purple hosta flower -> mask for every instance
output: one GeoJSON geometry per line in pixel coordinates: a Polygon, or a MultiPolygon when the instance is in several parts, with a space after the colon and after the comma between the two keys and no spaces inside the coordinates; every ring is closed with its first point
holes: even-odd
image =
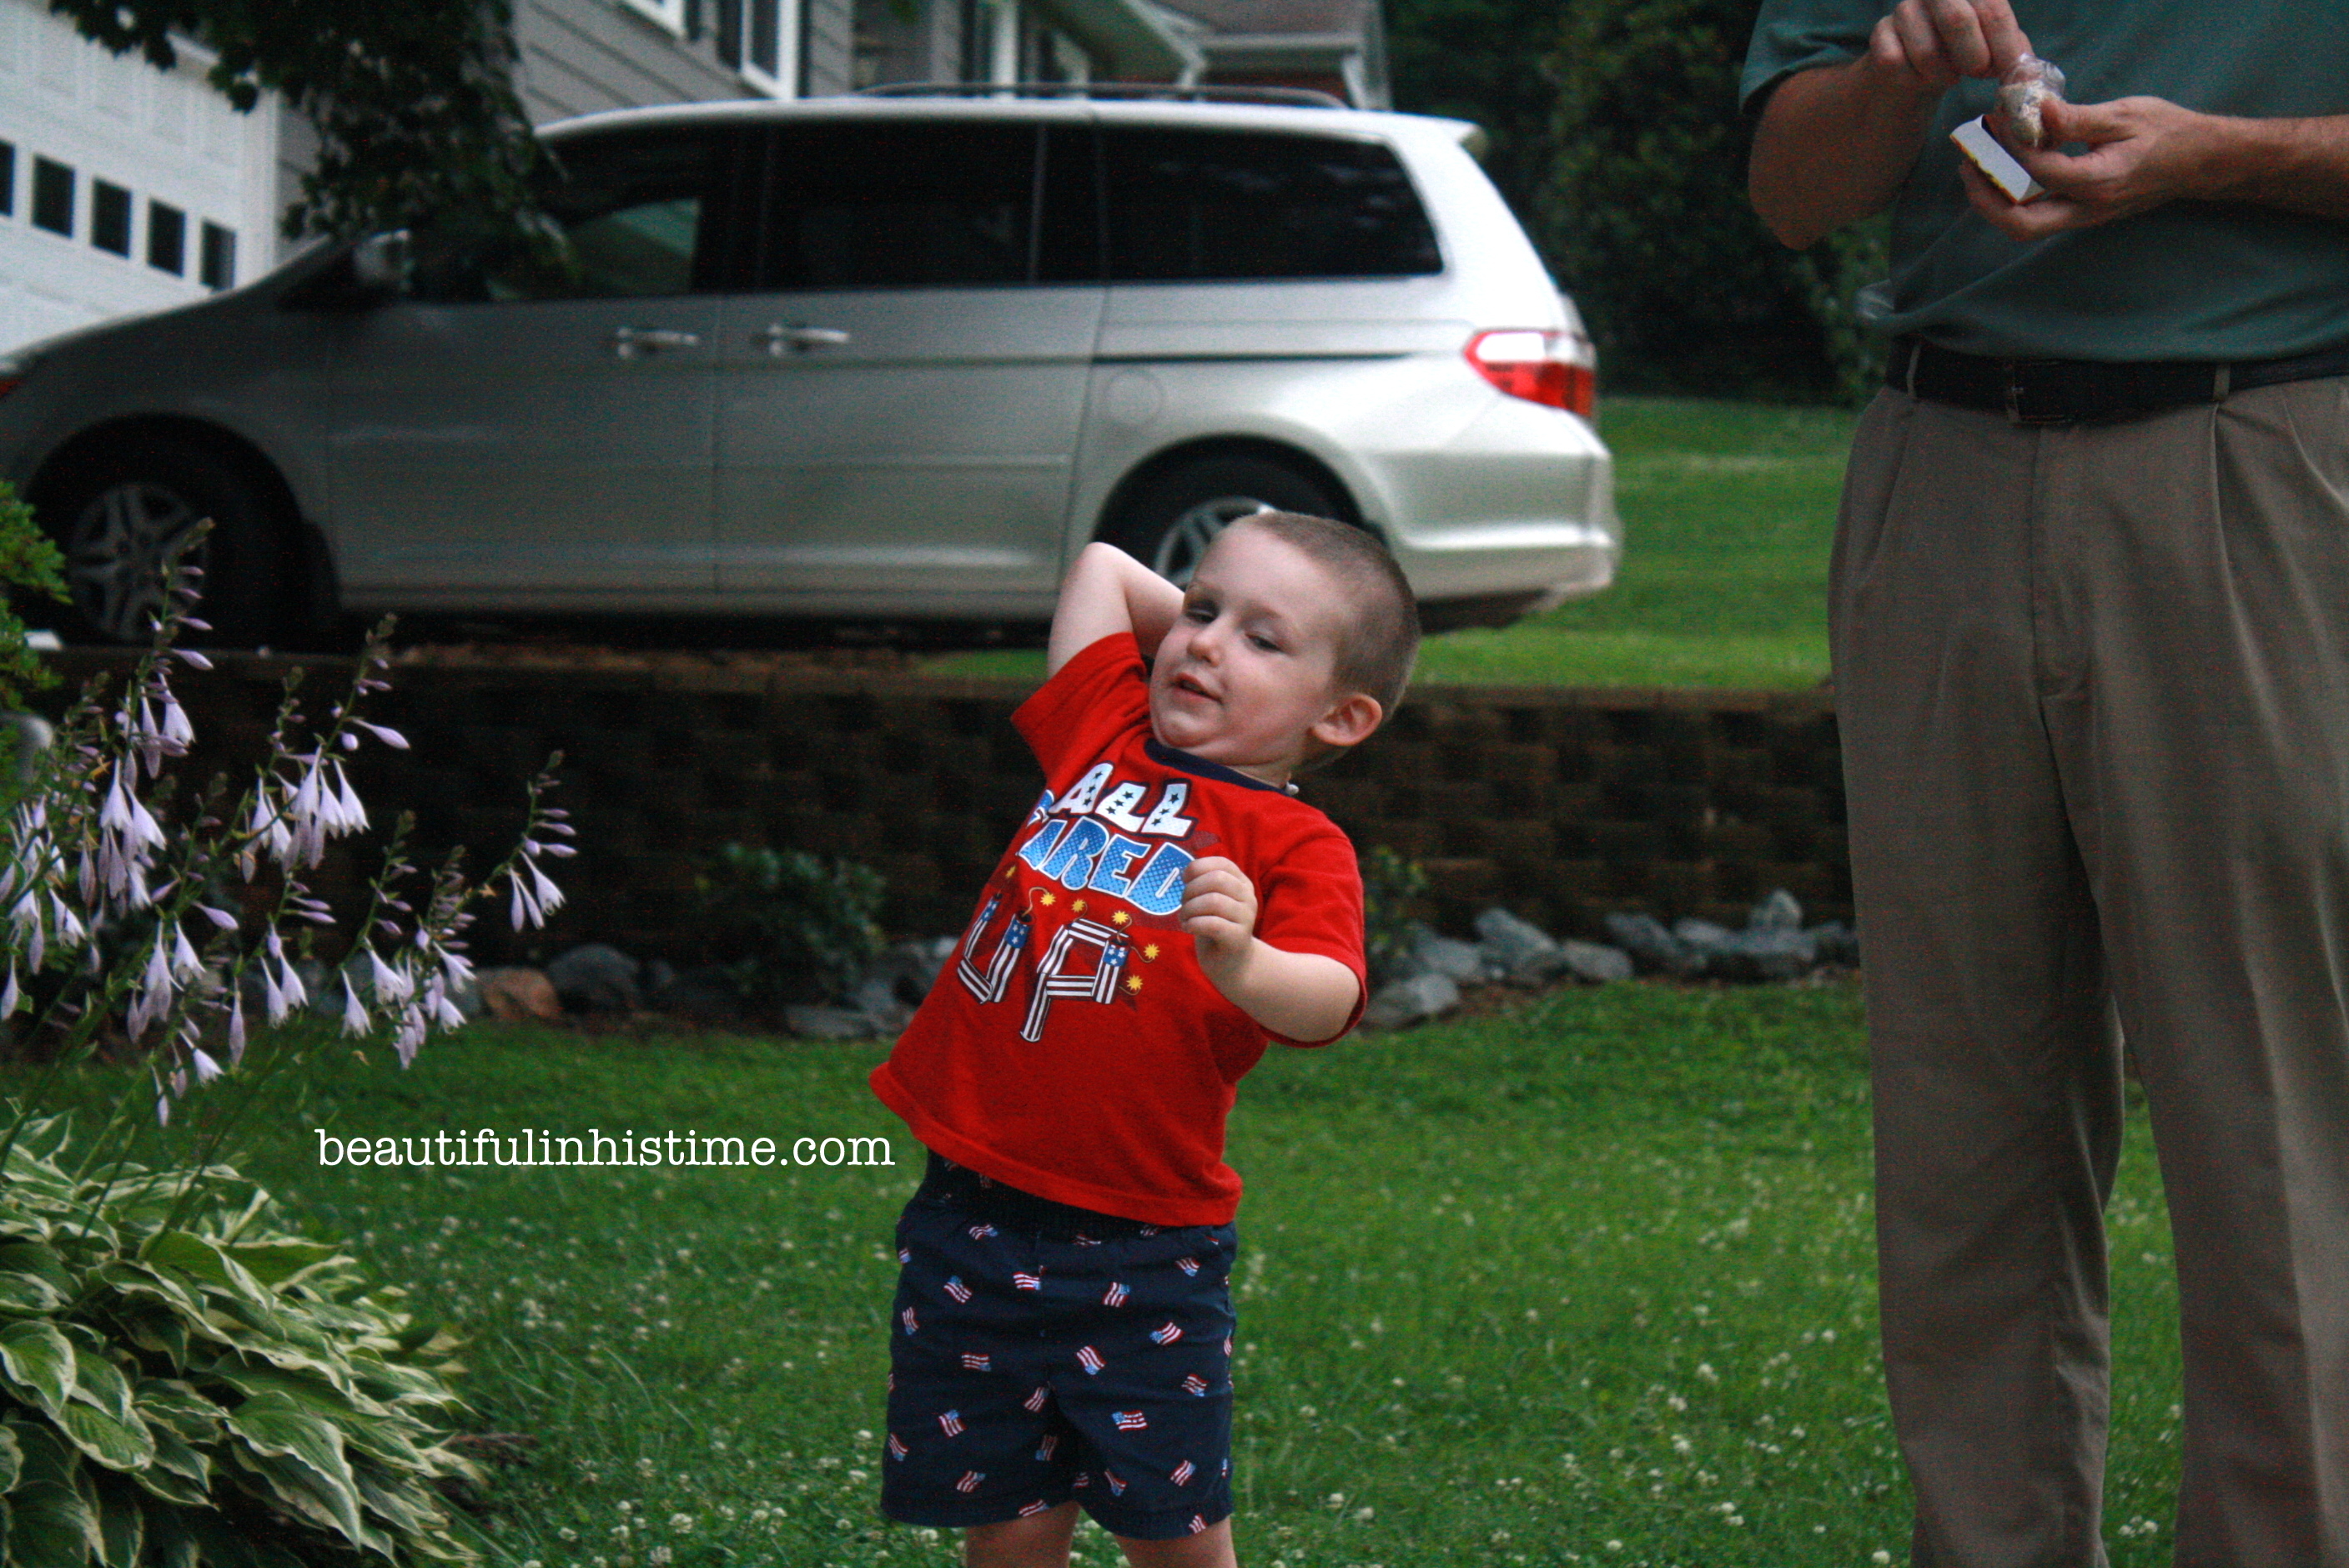
{"type": "Polygon", "coordinates": [[[220,1076],[223,1070],[220,1063],[199,1047],[190,1045],[190,1052],[196,1082],[200,1085],[209,1083],[220,1076]]]}
{"type": "Polygon", "coordinates": [[[22,1008],[25,1001],[20,989],[16,964],[12,961],[8,965],[5,988],[0,988],[0,1020],[11,1016],[22,1008]]]}
{"type": "Polygon", "coordinates": [[[237,917],[226,911],[202,904],[195,904],[196,912],[211,921],[217,928],[227,931],[236,931],[240,923],[237,917]]]}
{"type": "Polygon", "coordinates": [[[344,979],[346,999],[342,1020],[344,1033],[356,1036],[367,1034],[370,1026],[369,1015],[360,1000],[354,981],[347,975],[344,979]]]}
{"type": "Polygon", "coordinates": [[[405,737],[394,729],[354,717],[349,720],[350,724],[371,734],[380,742],[397,749],[409,749],[409,744],[405,737]]]}
{"type": "MultiPolygon", "coordinates": [[[[117,769],[100,812],[96,878],[116,902],[128,908],[144,907],[152,899],[147,889],[145,872],[153,851],[166,841],[160,826],[128,783],[128,769],[117,769]]],[[[96,889],[88,886],[85,871],[85,896],[94,896],[96,889]]]]}
{"type": "Polygon", "coordinates": [[[233,1066],[241,1063],[246,1043],[246,1028],[241,986],[233,992],[226,1030],[226,1035],[230,1063],[233,1066]]]}

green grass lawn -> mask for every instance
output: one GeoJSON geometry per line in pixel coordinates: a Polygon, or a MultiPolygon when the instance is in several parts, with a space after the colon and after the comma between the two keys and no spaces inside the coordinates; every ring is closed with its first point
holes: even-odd
{"type": "MultiPolygon", "coordinates": [[[[1601,432],[1613,451],[1626,546],[1617,582],[1603,593],[1504,629],[1454,631],[1428,639],[1418,668],[1421,681],[1521,684],[1799,688],[1815,686],[1827,676],[1825,594],[1827,559],[1853,414],[1839,408],[1615,396],[1601,400],[1601,432]]],[[[1024,651],[957,655],[931,662],[942,673],[1042,678],[1041,655],[1024,651]]]]}
{"type": "MultiPolygon", "coordinates": [[[[1721,991],[1630,984],[1529,998],[1510,1010],[1316,1052],[1277,1051],[1243,1088],[1230,1153],[1248,1181],[1239,1271],[1238,1542],[1251,1568],[1588,1563],[1775,1568],[1904,1560],[1907,1505],[1876,1367],[1865,1079],[1856,992],[1847,985],[1721,991]]],[[[554,1568],[949,1564],[954,1543],[879,1522],[874,1512],[894,1214],[915,1181],[918,1150],[863,1087],[880,1048],[711,1036],[640,1037],[484,1026],[433,1045],[404,1073],[375,1049],[264,1104],[247,1167],[469,1335],[479,1429],[515,1435],[481,1501],[502,1562],[554,1568]],[[895,1167],[321,1169],[316,1128],[340,1138],[491,1130],[895,1139],[895,1167]]],[[[2112,1218],[2118,1323],[2108,1533],[2123,1567],[2166,1563],[2178,1392],[2167,1225],[2138,1112],[2112,1218]]],[[[1087,1532],[1081,1562],[1116,1561],[1107,1539],[1087,1532]]]]}

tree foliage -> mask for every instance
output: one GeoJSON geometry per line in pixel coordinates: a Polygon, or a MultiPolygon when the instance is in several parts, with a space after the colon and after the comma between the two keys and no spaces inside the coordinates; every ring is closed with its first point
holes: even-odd
{"type": "Polygon", "coordinates": [[[264,91],[276,93],[316,128],[321,147],[285,221],[288,234],[347,235],[401,225],[448,207],[524,214],[543,158],[511,79],[516,55],[509,0],[51,0],[50,8],[88,37],[119,55],[135,50],[158,67],[171,68],[188,39],[214,57],[206,78],[243,111],[255,108],[264,91]]]}

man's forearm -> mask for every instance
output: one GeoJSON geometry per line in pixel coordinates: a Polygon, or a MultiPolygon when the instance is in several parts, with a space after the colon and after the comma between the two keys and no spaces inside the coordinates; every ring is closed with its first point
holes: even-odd
{"type": "Polygon", "coordinates": [[[1868,56],[1841,64],[1802,71],[1782,82],[1771,94],[1757,129],[1749,170],[1749,192],[1754,207],[1775,237],[1794,249],[1805,249],[1835,229],[1888,208],[1920,151],[1940,91],[1920,89],[1893,78],[1868,56]]]}
{"type": "Polygon", "coordinates": [[[2214,174],[2215,196],[2323,218],[2349,221],[2349,116],[2284,119],[2229,119],[2220,121],[2214,174]]]}

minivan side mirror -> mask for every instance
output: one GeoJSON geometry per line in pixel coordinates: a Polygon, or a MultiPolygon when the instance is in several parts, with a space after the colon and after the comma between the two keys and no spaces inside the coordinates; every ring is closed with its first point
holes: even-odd
{"type": "Polygon", "coordinates": [[[410,231],[401,229],[373,234],[360,240],[351,252],[352,279],[360,290],[370,295],[398,295],[408,293],[412,279],[413,261],[410,231]]]}

